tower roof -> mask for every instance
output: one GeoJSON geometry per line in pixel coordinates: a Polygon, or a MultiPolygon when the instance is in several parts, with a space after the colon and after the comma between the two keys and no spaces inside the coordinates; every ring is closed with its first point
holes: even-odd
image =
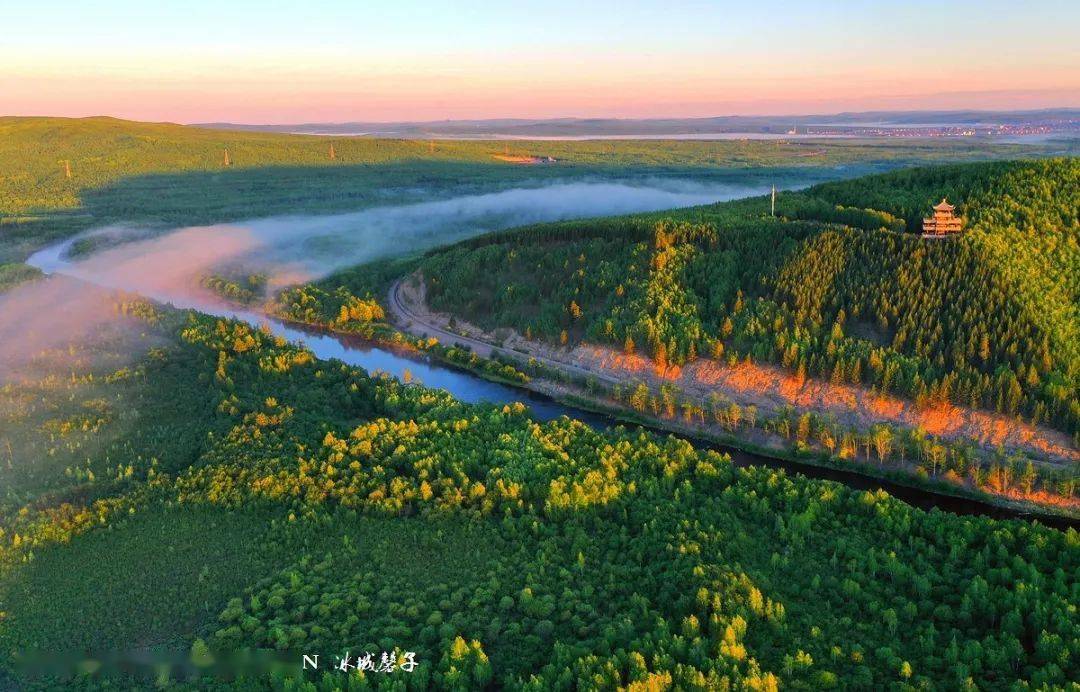
{"type": "Polygon", "coordinates": [[[952,211],[955,207],[947,202],[947,198],[943,198],[941,202],[936,205],[932,208],[939,211],[952,211]]]}

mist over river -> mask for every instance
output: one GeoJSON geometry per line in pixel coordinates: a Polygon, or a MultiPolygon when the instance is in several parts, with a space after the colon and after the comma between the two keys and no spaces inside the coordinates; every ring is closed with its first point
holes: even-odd
{"type": "MultiPolygon", "coordinates": [[[[135,293],[160,302],[258,323],[268,321],[259,313],[238,311],[201,286],[201,279],[210,273],[265,273],[272,289],[318,278],[345,267],[410,254],[490,231],[546,221],[614,215],[712,203],[765,193],[760,176],[748,174],[746,184],[658,178],[633,183],[608,181],[568,182],[467,195],[409,204],[382,206],[341,214],[280,216],[204,226],[183,227],[163,232],[118,225],[97,229],[38,251],[26,262],[48,274],[60,274],[103,287],[135,293]],[[86,239],[107,240],[106,247],[90,254],[70,256],[70,251],[86,239]]],[[[37,333],[35,348],[64,343],[108,316],[107,311],[91,310],[88,297],[76,287],[53,280],[50,286],[24,286],[0,298],[0,333],[37,333]]],[[[369,369],[380,369],[400,377],[406,365],[397,357],[380,358],[378,349],[369,350],[361,361],[352,360],[329,336],[306,340],[319,357],[337,357],[369,369]]],[[[423,372],[412,363],[412,374],[430,386],[445,386],[466,401],[486,399],[474,389],[453,391],[439,369],[423,372]]],[[[802,181],[788,174],[782,178],[788,188],[802,186],[821,176],[813,171],[802,181]]],[[[302,340],[303,334],[276,323],[274,329],[291,339],[302,340]]]]}
{"type": "MultiPolygon", "coordinates": [[[[236,309],[199,285],[205,274],[233,266],[264,271],[276,286],[314,279],[341,268],[383,258],[400,256],[491,231],[533,223],[576,218],[606,216],[698,205],[762,194],[768,189],[760,184],[720,184],[678,179],[656,179],[636,184],[621,182],[578,182],[525,187],[419,203],[371,208],[343,214],[282,216],[206,226],[185,227],[122,243],[80,258],[68,257],[69,250],[83,237],[104,234],[119,236],[139,234],[139,229],[116,226],[96,230],[40,250],[26,261],[46,273],[75,278],[98,286],[132,292],[172,306],[268,325],[277,334],[306,344],[319,358],[337,358],[354,365],[401,377],[407,368],[415,379],[429,386],[445,388],[467,402],[519,400],[523,392],[432,364],[419,363],[378,348],[347,345],[336,337],[301,331],[253,311],[236,309]]],[[[0,299],[0,305],[11,304],[10,315],[19,315],[18,325],[0,312],[0,334],[9,320],[11,328],[55,335],[57,341],[74,337],[73,330],[90,327],[74,316],[86,312],[82,290],[54,284],[46,295],[36,299],[32,292],[47,293],[41,288],[26,287],[0,299]],[[57,324],[37,324],[44,320],[55,320],[57,324]]],[[[568,412],[566,408],[540,399],[533,401],[534,414],[545,420],[568,412]]],[[[803,183],[785,177],[788,189],[803,183]]]]}
{"type": "MultiPolygon", "coordinates": [[[[121,225],[93,230],[84,236],[105,235],[127,241],[79,261],[79,270],[86,279],[165,298],[179,290],[178,278],[232,265],[268,274],[272,287],[314,279],[345,267],[432,248],[486,232],[541,222],[634,213],[706,204],[765,193],[768,188],[760,183],[726,184],[677,179],[656,179],[632,184],[624,182],[577,182],[518,188],[401,205],[375,207],[354,212],[324,215],[279,216],[203,226],[180,227],[163,234],[121,225]],[[165,264],[154,260],[168,256],[165,264]],[[153,272],[144,271],[148,265],[155,267],[153,272]]],[[[51,259],[47,250],[28,260],[43,269],[51,259]]],[[[793,187],[790,175],[782,181],[793,187]]]]}

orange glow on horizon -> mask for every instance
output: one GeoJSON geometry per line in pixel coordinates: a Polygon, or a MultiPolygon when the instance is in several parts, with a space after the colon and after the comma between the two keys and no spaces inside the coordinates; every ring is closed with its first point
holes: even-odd
{"type": "Polygon", "coordinates": [[[557,27],[539,25],[536,32],[507,33],[523,19],[506,7],[469,15],[443,7],[445,25],[416,25],[404,17],[393,17],[381,33],[371,10],[349,4],[340,11],[354,14],[353,23],[328,26],[311,17],[239,14],[230,25],[207,24],[196,17],[172,16],[169,21],[196,24],[185,33],[169,33],[153,18],[85,11],[82,21],[98,25],[98,33],[73,24],[55,29],[53,18],[39,18],[45,31],[62,31],[56,40],[34,40],[18,32],[0,50],[0,113],[81,116],[104,114],[141,120],[220,121],[267,123],[569,117],[687,117],[834,113],[844,111],[944,109],[1013,109],[1080,106],[1080,54],[1052,36],[1065,32],[1066,21],[1051,22],[1032,7],[1007,20],[951,9],[951,20],[929,23],[917,9],[795,9],[767,18],[748,8],[712,7],[670,12],[655,9],[621,20],[596,7],[579,8],[557,27]],[[1040,40],[1001,41],[1001,31],[1034,32],[1038,28],[1040,40]],[[243,33],[243,22],[257,19],[270,23],[243,33]]]}
{"type": "Polygon", "coordinates": [[[1014,109],[1080,106],[1080,86],[1068,86],[1068,76],[1044,73],[1021,88],[981,75],[943,75],[929,80],[860,74],[787,77],[756,82],[751,77],[690,75],[671,81],[640,74],[605,75],[584,73],[567,77],[539,74],[492,73],[476,75],[408,73],[389,75],[309,75],[252,73],[242,78],[209,71],[165,76],[148,73],[0,75],[0,114],[83,116],[106,114],[138,120],[190,122],[224,121],[270,123],[425,120],[513,117],[536,118],[567,117],[702,117],[726,115],[794,115],[876,110],[969,109],[1014,109]]]}

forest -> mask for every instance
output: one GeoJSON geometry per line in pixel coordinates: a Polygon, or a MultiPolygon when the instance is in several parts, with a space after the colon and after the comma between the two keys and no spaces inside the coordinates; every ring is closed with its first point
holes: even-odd
{"type": "MultiPolygon", "coordinates": [[[[726,455],[635,427],[596,429],[567,418],[539,423],[525,405],[467,405],[441,391],[327,360],[256,327],[101,291],[115,318],[85,337],[37,352],[18,368],[0,365],[0,688],[35,689],[637,689],[1068,689],[1079,677],[1080,536],[1038,523],[919,510],[890,496],[762,467],[737,467],[726,455]],[[339,670],[335,662],[386,651],[392,672],[339,670]],[[331,663],[317,672],[299,670],[301,655],[315,653],[331,663]],[[268,654],[288,665],[255,665],[268,654]]],[[[198,277],[204,290],[283,319],[383,341],[518,385],[541,372],[390,330],[381,298],[389,281],[420,269],[434,305],[488,326],[510,326],[553,343],[595,341],[675,367],[702,358],[771,362],[806,375],[855,382],[916,399],[961,401],[1043,422],[1076,435],[1077,165],[1069,159],[922,169],[780,193],[775,218],[762,198],[672,212],[528,227],[478,237],[446,249],[369,265],[266,297],[265,274],[223,271],[198,277]],[[968,224],[964,237],[929,246],[909,233],[926,206],[947,193],[968,224]]],[[[761,182],[810,167],[832,180],[837,165],[891,168],[907,162],[1030,155],[1031,148],[976,143],[754,142],[434,142],[300,137],[115,121],[5,118],[0,119],[0,293],[30,282],[55,283],[19,261],[47,241],[118,222],[157,226],[224,221],[277,213],[319,213],[573,177],[674,174],[715,179],[759,167],[761,182]],[[517,166],[495,158],[506,153],[556,157],[551,167],[517,166]]],[[[792,411],[760,422],[802,446],[820,439],[886,463],[891,449],[914,449],[931,469],[967,463],[964,451],[881,428],[849,435],[829,420],[792,411]]],[[[694,410],[670,387],[654,393],[629,383],[617,393],[629,406],[746,428],[757,412],[718,399],[694,410]]],[[[1013,461],[986,468],[989,482],[1072,484],[1069,478],[1038,479],[1013,461]]]]}
{"type": "MultiPolygon", "coordinates": [[[[0,460],[11,480],[0,503],[0,681],[35,689],[145,689],[152,685],[189,689],[522,689],[1003,689],[1067,689],[1080,675],[1080,621],[1077,617],[1080,536],[1031,522],[921,511],[887,496],[759,467],[736,468],[724,454],[698,450],[682,439],[623,428],[599,431],[565,418],[539,424],[524,405],[469,405],[440,392],[329,361],[248,325],[115,296],[117,320],[72,349],[94,358],[43,353],[21,379],[0,387],[0,460]],[[172,665],[78,667],[78,671],[35,673],[14,652],[27,650],[120,652],[146,649],[173,654],[172,665]],[[331,661],[365,652],[389,652],[395,672],[298,671],[299,654],[315,652],[331,661]],[[286,671],[248,672],[223,665],[248,649],[276,651],[294,663],[286,671]]],[[[721,242],[691,226],[666,225],[657,252],[672,272],[694,261],[683,247],[721,242]]]]}
{"type": "Polygon", "coordinates": [[[358,137],[326,137],[207,129],[163,123],[143,123],[100,117],[83,119],[0,117],[0,262],[20,261],[40,246],[94,227],[120,223],[157,227],[214,223],[285,214],[324,214],[572,179],[681,177],[720,181],[753,179],[780,184],[790,176],[816,173],[823,180],[851,174],[854,166],[874,171],[918,162],[1045,155],[1042,147],[982,142],[796,141],[779,143],[755,141],[605,141],[567,142],[535,141],[399,140],[358,137]],[[516,165],[499,158],[553,156],[557,163],[543,166],[516,165]]]}
{"type": "Polygon", "coordinates": [[[489,328],[511,326],[524,335],[561,343],[594,342],[649,356],[661,370],[707,357],[734,364],[745,361],[779,364],[800,376],[862,385],[911,399],[921,406],[947,402],[996,412],[1064,430],[1080,445],[1080,181],[1080,160],[1070,158],[1037,161],[983,163],[909,169],[778,194],[774,217],[767,197],[668,212],[537,226],[482,236],[427,254],[419,266],[431,306],[489,328]],[[944,195],[957,204],[966,226],[961,236],[940,241],[921,239],[915,231],[923,215],[944,195]]]}

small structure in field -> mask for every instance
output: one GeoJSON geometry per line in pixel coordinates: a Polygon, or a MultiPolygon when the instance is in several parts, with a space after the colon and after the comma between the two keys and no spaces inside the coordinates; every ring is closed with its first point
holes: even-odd
{"type": "Polygon", "coordinates": [[[933,207],[933,216],[923,219],[922,230],[922,238],[940,238],[955,234],[959,234],[962,230],[963,224],[962,219],[954,214],[955,206],[948,203],[945,197],[941,202],[933,207]]]}
{"type": "Polygon", "coordinates": [[[492,155],[495,159],[509,163],[530,165],[541,164],[552,164],[557,162],[556,158],[549,156],[536,156],[525,154],[515,154],[504,153],[492,155]]]}

